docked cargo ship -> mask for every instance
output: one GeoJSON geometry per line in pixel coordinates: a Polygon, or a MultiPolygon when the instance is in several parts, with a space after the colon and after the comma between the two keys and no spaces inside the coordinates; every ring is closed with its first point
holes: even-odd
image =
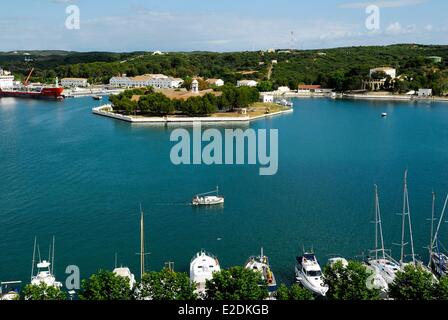
{"type": "Polygon", "coordinates": [[[29,80],[33,71],[32,69],[27,78],[23,84],[16,81],[14,81],[14,77],[8,72],[0,69],[0,97],[11,97],[24,98],[47,99],[63,99],[63,88],[58,85],[58,81],[56,79],[56,84],[52,86],[37,84],[29,84],[29,80]]]}

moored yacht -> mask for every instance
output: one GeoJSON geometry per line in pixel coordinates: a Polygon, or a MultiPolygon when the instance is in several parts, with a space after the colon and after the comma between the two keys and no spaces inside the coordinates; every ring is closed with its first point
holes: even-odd
{"type": "Polygon", "coordinates": [[[312,253],[306,253],[301,256],[296,258],[296,264],[295,269],[296,281],[301,283],[305,288],[318,295],[325,296],[329,289],[328,286],[325,285],[322,274],[322,270],[317,260],[316,256],[312,253]]]}
{"type": "Polygon", "coordinates": [[[17,300],[20,298],[20,286],[22,282],[20,281],[8,281],[6,282],[0,282],[0,300],[8,301],[17,300]]]}
{"type": "Polygon", "coordinates": [[[190,263],[190,280],[195,283],[197,288],[196,292],[200,294],[205,293],[205,289],[206,281],[213,279],[213,273],[221,271],[220,265],[217,257],[211,254],[201,250],[192,259],[190,263]]]}
{"type": "Polygon", "coordinates": [[[380,290],[381,294],[382,297],[386,298],[388,293],[389,287],[389,286],[384,277],[379,274],[376,269],[368,264],[364,264],[367,270],[371,275],[368,279],[368,281],[366,285],[370,288],[374,288],[380,290]]]}
{"type": "Polygon", "coordinates": [[[342,264],[342,267],[346,268],[349,264],[347,260],[345,258],[339,257],[329,258],[328,263],[331,266],[337,265],[335,264],[340,263],[342,264]]]}
{"type": "Polygon", "coordinates": [[[433,252],[431,258],[430,262],[431,264],[431,268],[437,276],[441,277],[446,276],[448,275],[448,257],[446,254],[438,252],[433,252]]]}
{"type": "Polygon", "coordinates": [[[31,285],[40,286],[38,285],[44,284],[49,287],[61,288],[63,283],[56,281],[54,274],[54,238],[53,236],[52,255],[48,260],[41,260],[39,247],[37,247],[37,251],[39,256],[39,261],[36,266],[37,268],[37,273],[34,275],[35,256],[36,252],[37,239],[35,238],[34,246],[32,267],[31,278],[31,285]]]}
{"type": "Polygon", "coordinates": [[[136,282],[134,274],[133,275],[128,267],[118,267],[120,268],[115,268],[113,271],[114,274],[123,278],[125,278],[129,279],[130,290],[131,289],[135,287],[136,282]]]}
{"type": "Polygon", "coordinates": [[[201,194],[199,194],[193,197],[192,201],[192,205],[197,206],[204,206],[219,205],[224,203],[224,197],[219,195],[219,189],[217,186],[216,190],[209,192],[201,194]]]}
{"type": "Polygon", "coordinates": [[[376,274],[380,276],[385,280],[388,285],[392,283],[395,279],[397,272],[401,270],[400,269],[399,265],[391,259],[387,257],[386,258],[374,259],[368,261],[368,263],[373,269],[376,274]]]}
{"type": "Polygon", "coordinates": [[[375,249],[373,252],[375,256],[367,260],[367,264],[373,268],[376,277],[382,277],[387,284],[391,284],[395,280],[396,274],[400,269],[399,264],[392,259],[386,252],[384,245],[384,241],[382,227],[381,214],[379,201],[378,188],[375,184],[375,249]],[[379,249],[379,240],[381,242],[381,246],[379,249]]]}
{"type": "Polygon", "coordinates": [[[444,253],[440,251],[441,244],[439,240],[439,234],[441,226],[444,221],[444,217],[445,213],[448,203],[448,195],[447,195],[437,228],[434,234],[433,230],[435,217],[435,193],[433,193],[432,215],[431,234],[431,242],[429,248],[429,252],[430,260],[428,265],[438,277],[448,276],[448,256],[444,253]]]}
{"type": "Polygon", "coordinates": [[[247,260],[245,264],[245,268],[261,273],[263,281],[265,281],[267,285],[269,293],[276,291],[277,285],[275,277],[272,271],[270,266],[268,257],[264,255],[263,248],[261,248],[261,252],[259,256],[252,256],[247,260]]]}

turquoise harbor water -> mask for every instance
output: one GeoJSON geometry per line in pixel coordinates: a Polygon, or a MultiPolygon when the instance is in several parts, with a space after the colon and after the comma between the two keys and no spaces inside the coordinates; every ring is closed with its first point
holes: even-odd
{"type": "MultiPolygon", "coordinates": [[[[150,269],[161,269],[166,261],[174,261],[176,271],[187,271],[191,257],[201,248],[215,253],[224,267],[243,264],[248,256],[259,252],[263,245],[278,279],[287,282],[293,281],[295,256],[303,247],[314,248],[322,263],[334,254],[356,259],[373,247],[373,183],[379,184],[386,243],[396,257],[400,249],[392,244],[399,242],[401,217],[395,215],[402,207],[402,181],[405,168],[409,168],[409,187],[416,250],[425,260],[429,234],[432,189],[438,193],[438,212],[448,189],[448,103],[400,103],[306,99],[295,100],[295,113],[250,123],[251,128],[279,128],[279,170],[276,176],[258,176],[258,166],[173,166],[169,157],[172,144],[169,139],[172,128],[130,124],[92,115],[91,108],[99,103],[89,98],[53,102],[9,99],[3,98],[0,103],[0,280],[29,280],[34,236],[38,236],[43,256],[47,255],[51,235],[56,237],[56,275],[63,280],[65,266],[72,264],[79,265],[83,278],[101,268],[114,268],[114,252],[118,252],[118,264],[128,265],[137,275],[139,263],[139,202],[143,204],[146,215],[146,236],[148,249],[151,253],[147,262],[150,269]],[[227,200],[224,209],[195,209],[186,204],[193,194],[213,189],[218,184],[227,200]],[[389,118],[381,119],[381,112],[389,112],[389,118]]],[[[448,230],[444,227],[441,236],[448,241],[448,230]]]]}

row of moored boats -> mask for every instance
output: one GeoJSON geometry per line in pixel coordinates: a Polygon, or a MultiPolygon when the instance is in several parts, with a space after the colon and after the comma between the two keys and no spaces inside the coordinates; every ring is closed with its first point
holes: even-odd
{"type": "MultiPolygon", "coordinates": [[[[431,239],[429,247],[429,263],[425,264],[415,255],[409,200],[406,171],[404,179],[403,204],[403,210],[400,214],[402,218],[401,239],[401,252],[399,261],[395,260],[385,248],[383,234],[378,187],[375,185],[375,248],[364,262],[366,267],[372,272],[371,286],[380,289],[386,297],[390,285],[395,279],[398,272],[404,270],[405,265],[413,265],[420,266],[433,276],[434,281],[448,274],[448,256],[442,252],[443,247],[439,240],[440,231],[448,204],[448,195],[445,201],[444,206],[436,228],[435,205],[435,195],[433,194],[431,233],[431,239]],[[410,245],[410,254],[405,250],[410,245]]],[[[304,252],[302,256],[297,256],[295,266],[295,280],[308,290],[319,296],[325,296],[329,289],[325,283],[321,267],[314,252],[304,252]]],[[[201,295],[205,293],[207,280],[212,280],[214,272],[219,272],[221,268],[218,257],[201,249],[192,259],[190,263],[190,278],[196,285],[197,293],[201,295]]],[[[62,283],[57,281],[54,274],[54,238],[50,248],[48,260],[42,260],[40,250],[35,239],[34,245],[31,278],[31,284],[38,285],[42,283],[58,288],[62,288],[62,283]]],[[[277,288],[277,282],[269,261],[262,248],[260,254],[249,257],[243,267],[260,273],[262,279],[265,283],[272,299],[277,288]]],[[[224,203],[224,198],[218,194],[218,188],[215,192],[195,196],[192,200],[192,204],[198,206],[216,205],[224,203]],[[210,196],[211,193],[217,194],[210,196]]],[[[2,282],[0,288],[0,300],[11,300],[18,297],[18,290],[10,289],[18,286],[20,282],[2,282]]],[[[143,212],[141,212],[141,277],[145,271],[143,212]]],[[[135,277],[127,267],[114,268],[114,273],[129,278],[131,287],[135,285],[135,277]]],[[[343,268],[349,264],[345,258],[329,258],[329,264],[342,263],[343,268]]]]}

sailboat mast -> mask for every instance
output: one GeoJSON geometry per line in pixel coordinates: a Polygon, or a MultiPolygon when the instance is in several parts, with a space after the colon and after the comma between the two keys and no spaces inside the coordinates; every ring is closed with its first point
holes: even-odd
{"type": "Polygon", "coordinates": [[[377,187],[375,184],[375,258],[377,261],[378,257],[378,220],[379,222],[377,207],[377,187]]]}
{"type": "Polygon", "coordinates": [[[37,238],[36,236],[34,240],[33,255],[32,262],[31,277],[31,281],[34,275],[34,271],[35,259],[35,255],[37,242],[37,238]]]}
{"type": "Polygon", "coordinates": [[[403,203],[402,220],[401,247],[400,263],[402,264],[404,262],[404,258],[405,238],[405,226],[406,206],[406,200],[407,176],[407,169],[405,172],[404,180],[403,199],[403,203]]]}
{"type": "Polygon", "coordinates": [[[434,230],[435,212],[435,202],[436,196],[434,190],[432,193],[432,212],[431,219],[430,238],[430,243],[428,248],[429,250],[429,262],[428,267],[432,266],[431,265],[431,261],[433,252],[433,244],[434,230]]]}
{"type": "Polygon", "coordinates": [[[53,276],[54,274],[54,264],[55,254],[54,256],[55,250],[55,236],[53,236],[52,254],[51,265],[52,267],[51,272],[53,276]]]}
{"type": "Polygon", "coordinates": [[[376,208],[378,220],[379,231],[381,243],[381,248],[383,259],[387,258],[386,257],[385,251],[383,234],[382,225],[381,214],[379,200],[378,190],[377,186],[375,186],[376,194],[376,208]]]}
{"type": "Polygon", "coordinates": [[[442,212],[437,228],[432,242],[431,248],[433,248],[435,246],[438,236],[439,231],[443,220],[447,205],[448,205],[448,195],[447,195],[442,212]]]}
{"type": "Polygon", "coordinates": [[[141,204],[140,205],[141,218],[140,229],[141,236],[140,247],[141,247],[140,254],[140,260],[141,258],[140,264],[141,278],[142,280],[145,270],[145,262],[144,243],[144,215],[141,204]]]}
{"type": "Polygon", "coordinates": [[[415,266],[416,263],[414,247],[413,235],[412,224],[410,207],[409,200],[409,195],[407,187],[407,182],[406,185],[406,194],[407,212],[409,228],[410,241],[411,247],[411,251],[412,261],[415,266]]]}

